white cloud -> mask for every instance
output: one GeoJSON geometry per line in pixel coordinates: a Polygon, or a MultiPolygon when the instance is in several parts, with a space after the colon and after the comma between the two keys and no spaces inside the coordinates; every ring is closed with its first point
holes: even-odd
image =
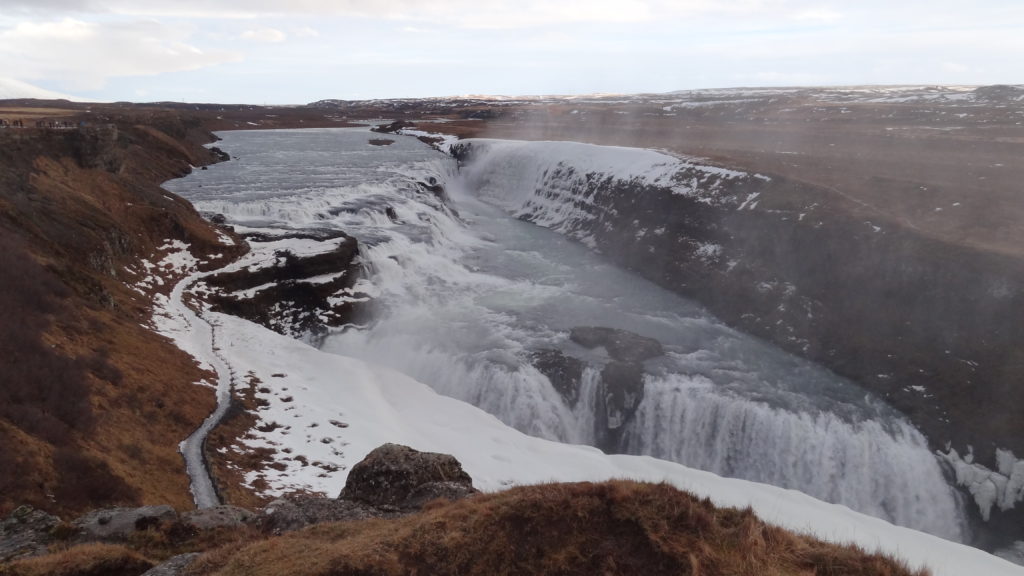
{"type": "Polygon", "coordinates": [[[246,31],[241,34],[241,38],[253,41],[267,43],[280,43],[287,40],[287,34],[279,30],[266,27],[246,31]]]}
{"type": "Polygon", "coordinates": [[[839,21],[844,18],[844,14],[827,8],[811,8],[794,13],[793,18],[797,20],[825,23],[831,23],[839,21]]]}
{"type": "Polygon", "coordinates": [[[189,30],[165,25],[151,20],[113,23],[86,22],[74,19],[65,19],[57,22],[22,23],[12,28],[0,29],[0,68],[12,77],[30,80],[51,80],[67,89],[77,91],[100,89],[110,77],[152,75],[168,72],[191,70],[241,59],[238,54],[221,51],[206,52],[188,42],[189,30]]]}
{"type": "Polygon", "coordinates": [[[320,36],[319,31],[310,27],[304,27],[292,31],[296,37],[303,38],[315,38],[320,36]]]}
{"type": "Polygon", "coordinates": [[[808,0],[734,0],[730,3],[711,0],[563,0],[556,2],[545,0],[450,0],[442,2],[426,2],[422,0],[274,0],[250,0],[242,4],[236,0],[178,0],[172,3],[165,0],[5,0],[12,11],[39,13],[78,11],[133,16],[226,19],[271,17],[287,15],[314,15],[318,17],[353,17],[408,21],[422,21],[468,28],[495,28],[502,29],[586,22],[619,23],[653,21],[660,18],[678,18],[707,13],[739,14],[761,12],[780,4],[805,4],[808,0]]]}
{"type": "Polygon", "coordinates": [[[0,100],[7,99],[33,98],[40,99],[66,99],[80,102],[85,100],[81,98],[49,90],[24,82],[8,78],[0,77],[0,100]]]}

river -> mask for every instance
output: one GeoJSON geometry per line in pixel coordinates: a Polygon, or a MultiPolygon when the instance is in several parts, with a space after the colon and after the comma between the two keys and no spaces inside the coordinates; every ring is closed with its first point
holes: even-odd
{"type": "Polygon", "coordinates": [[[361,287],[375,297],[365,324],[335,331],[322,345],[323,350],[395,367],[446,395],[475,404],[528,434],[571,443],[600,444],[600,427],[596,425],[602,367],[610,361],[603,348],[587,349],[569,339],[569,330],[582,325],[618,328],[661,341],[666,354],[644,362],[643,400],[621,430],[618,446],[626,452],[654,456],[722,474],[787,487],[904,525],[955,540],[966,539],[963,506],[923,436],[881,400],[831,372],[726,326],[697,304],[614,266],[583,245],[550,230],[511,217],[493,197],[477,195],[471,170],[459,170],[454,161],[409,136],[392,136],[388,147],[368,144],[375,135],[362,128],[226,132],[218,145],[234,158],[166,185],[204,211],[223,214],[241,230],[337,227],[358,239],[367,276],[361,287]],[[556,350],[585,364],[578,403],[567,402],[530,360],[538,350],[556,350]],[[442,184],[446,194],[434,194],[425,184],[442,184]]]}

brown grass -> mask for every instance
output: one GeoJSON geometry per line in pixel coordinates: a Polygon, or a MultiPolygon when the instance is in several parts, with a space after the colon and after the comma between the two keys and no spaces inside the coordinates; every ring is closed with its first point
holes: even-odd
{"type": "Polygon", "coordinates": [[[104,544],[87,544],[71,548],[65,551],[45,556],[17,561],[7,565],[0,565],[0,576],[137,576],[154,566],[154,562],[123,546],[104,544]]]}
{"type": "MultiPolygon", "coordinates": [[[[241,448],[240,443],[259,422],[255,415],[259,408],[256,395],[257,389],[263,383],[250,372],[245,377],[245,385],[236,387],[233,391],[232,405],[221,422],[210,434],[207,441],[207,455],[218,491],[226,503],[252,509],[261,508],[268,503],[269,499],[259,496],[256,492],[245,485],[245,474],[253,470],[262,470],[273,463],[274,450],[270,448],[241,448]]],[[[259,486],[259,478],[254,485],[259,486]]]]}
{"type": "Polygon", "coordinates": [[[300,532],[246,546],[233,545],[204,555],[193,567],[194,574],[222,576],[288,574],[299,576],[433,574],[485,575],[540,574],[585,575],[602,574],[689,575],[821,575],[924,576],[927,571],[912,571],[899,562],[852,547],[833,545],[763,524],[750,510],[722,509],[669,486],[620,481],[598,484],[558,484],[518,488],[497,494],[483,495],[451,504],[437,503],[421,514],[405,518],[322,525],[300,532]]]}
{"type": "Polygon", "coordinates": [[[76,114],[76,111],[68,109],[52,108],[12,107],[0,107],[0,117],[8,119],[16,119],[33,120],[41,118],[45,118],[69,116],[76,114]]]}
{"type": "Polygon", "coordinates": [[[17,395],[3,406],[19,408],[13,412],[0,409],[0,440],[6,440],[0,453],[18,475],[0,473],[0,515],[23,502],[68,517],[105,504],[167,503],[181,510],[193,506],[177,443],[193,431],[214,406],[214,394],[194,383],[212,376],[198,369],[193,359],[165,339],[139,325],[148,321],[150,301],[124,285],[138,279],[124,268],[148,256],[168,238],[187,239],[200,254],[231,252],[216,245],[216,234],[187,203],[166,194],[157,183],[200,161],[201,147],[186,147],[188,126],[171,126],[178,136],[160,137],[156,130],[124,127],[115,141],[91,140],[78,131],[26,131],[0,149],[0,239],[18,249],[3,250],[10,270],[20,270],[0,283],[0,313],[10,337],[0,334],[1,370],[34,385],[4,388],[17,395]],[[63,367],[60,377],[37,377],[25,370],[56,372],[54,367],[63,367]],[[26,318],[10,317],[15,311],[26,318]],[[48,388],[35,383],[54,383],[48,388]]]}

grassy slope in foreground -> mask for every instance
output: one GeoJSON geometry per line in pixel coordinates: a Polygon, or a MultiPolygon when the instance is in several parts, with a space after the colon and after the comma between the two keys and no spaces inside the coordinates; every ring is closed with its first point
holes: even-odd
{"type": "MultiPolygon", "coordinates": [[[[849,546],[830,544],[764,524],[749,510],[721,508],[667,485],[619,481],[603,483],[555,484],[523,487],[449,503],[437,500],[420,513],[405,518],[318,525],[302,531],[268,539],[243,529],[242,540],[212,550],[188,568],[191,575],[258,575],[425,574],[495,575],[500,574],[620,574],[783,575],[824,574],[924,576],[927,570],[910,571],[903,563],[849,546]]],[[[108,573],[137,573],[141,556],[124,549],[94,546],[13,564],[0,574],[18,575],[99,573],[91,568],[100,567],[108,573]]]]}

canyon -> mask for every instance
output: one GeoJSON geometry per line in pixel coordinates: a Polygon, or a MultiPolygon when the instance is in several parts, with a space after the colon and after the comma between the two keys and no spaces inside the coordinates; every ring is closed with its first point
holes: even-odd
{"type": "MultiPolygon", "coordinates": [[[[186,270],[178,266],[183,245],[197,271],[212,271],[243,255],[262,265],[209,276],[191,297],[331,351],[382,361],[396,341],[359,339],[384,325],[381,309],[400,277],[456,251],[471,255],[472,274],[494,274],[482,252],[460,246],[458,222],[479,223],[492,213],[466,208],[468,189],[515,218],[566,237],[579,248],[561,247],[582,261],[585,250],[663,289],[696,301],[726,326],[819,365],[874,395],[866,403],[891,406],[922,434],[919,448],[950,481],[962,485],[976,541],[989,548],[1005,547],[1019,536],[1022,487],[1019,377],[1019,203],[1014,195],[1021,98],[1013,86],[973,89],[730,91],[612,98],[323,102],[293,109],[209,106],[67,105],[62,114],[80,127],[63,131],[4,131],[4,229],[11,269],[54,294],[30,306],[41,344],[28,357],[64,357],[56,383],[89,399],[90,409],[47,425],[6,414],[0,429],[19,449],[9,456],[26,474],[4,480],[5,507],[23,502],[66,513],[97,504],[90,495],[46,501],[85,468],[97,484],[125,486],[112,497],[135,503],[160,501],[187,508],[190,498],[176,446],[212,409],[213,393],[192,383],[217,379],[144,325],[186,270]],[[397,199],[374,189],[358,201],[324,196],[300,206],[239,209],[244,203],[210,201],[219,167],[205,165],[234,156],[244,164],[259,151],[202,147],[215,139],[210,130],[363,126],[378,118],[405,120],[383,128],[395,135],[386,146],[365,142],[384,153],[420,144],[424,158],[451,155],[444,168],[407,171],[397,199]],[[156,184],[198,168],[202,191],[169,187],[195,203],[214,224],[156,184]],[[289,243],[338,241],[336,250],[303,254],[289,243]],[[127,441],[155,422],[168,437],[127,441]]],[[[661,429],[651,403],[671,404],[651,383],[666,376],[661,352],[627,358],[615,342],[652,336],[636,326],[579,321],[555,327],[560,336],[485,358],[494,369],[547,382],[552,395],[513,387],[500,402],[443,383],[424,358],[407,357],[395,366],[449,395],[474,403],[530,434],[595,444],[609,452],[650,453],[637,431],[661,429]],[[559,410],[605,414],[579,430],[532,408],[523,420],[499,405],[538,394],[559,410]]],[[[267,501],[275,473],[253,483],[246,469],[294,465],[272,449],[236,449],[261,426],[280,434],[260,411],[296,394],[275,393],[285,376],[235,374],[236,403],[208,454],[221,493],[248,505],[267,501]]],[[[660,333],[654,341],[675,355],[693,352],[660,333]]],[[[703,467],[743,477],[742,466],[707,463],[703,467]]],[[[345,473],[328,463],[333,447],[319,461],[326,476],[345,473]]],[[[757,393],[774,410],[804,412],[757,393]]],[[[859,427],[871,419],[856,410],[844,416],[859,427]]],[[[58,401],[52,393],[44,399],[16,396],[21,404],[58,401]]],[[[480,379],[479,366],[466,363],[467,374],[480,379]]],[[[9,299],[22,298],[29,290],[12,288],[9,299]]],[[[537,236],[536,245],[556,243],[552,236],[537,236]]]]}

